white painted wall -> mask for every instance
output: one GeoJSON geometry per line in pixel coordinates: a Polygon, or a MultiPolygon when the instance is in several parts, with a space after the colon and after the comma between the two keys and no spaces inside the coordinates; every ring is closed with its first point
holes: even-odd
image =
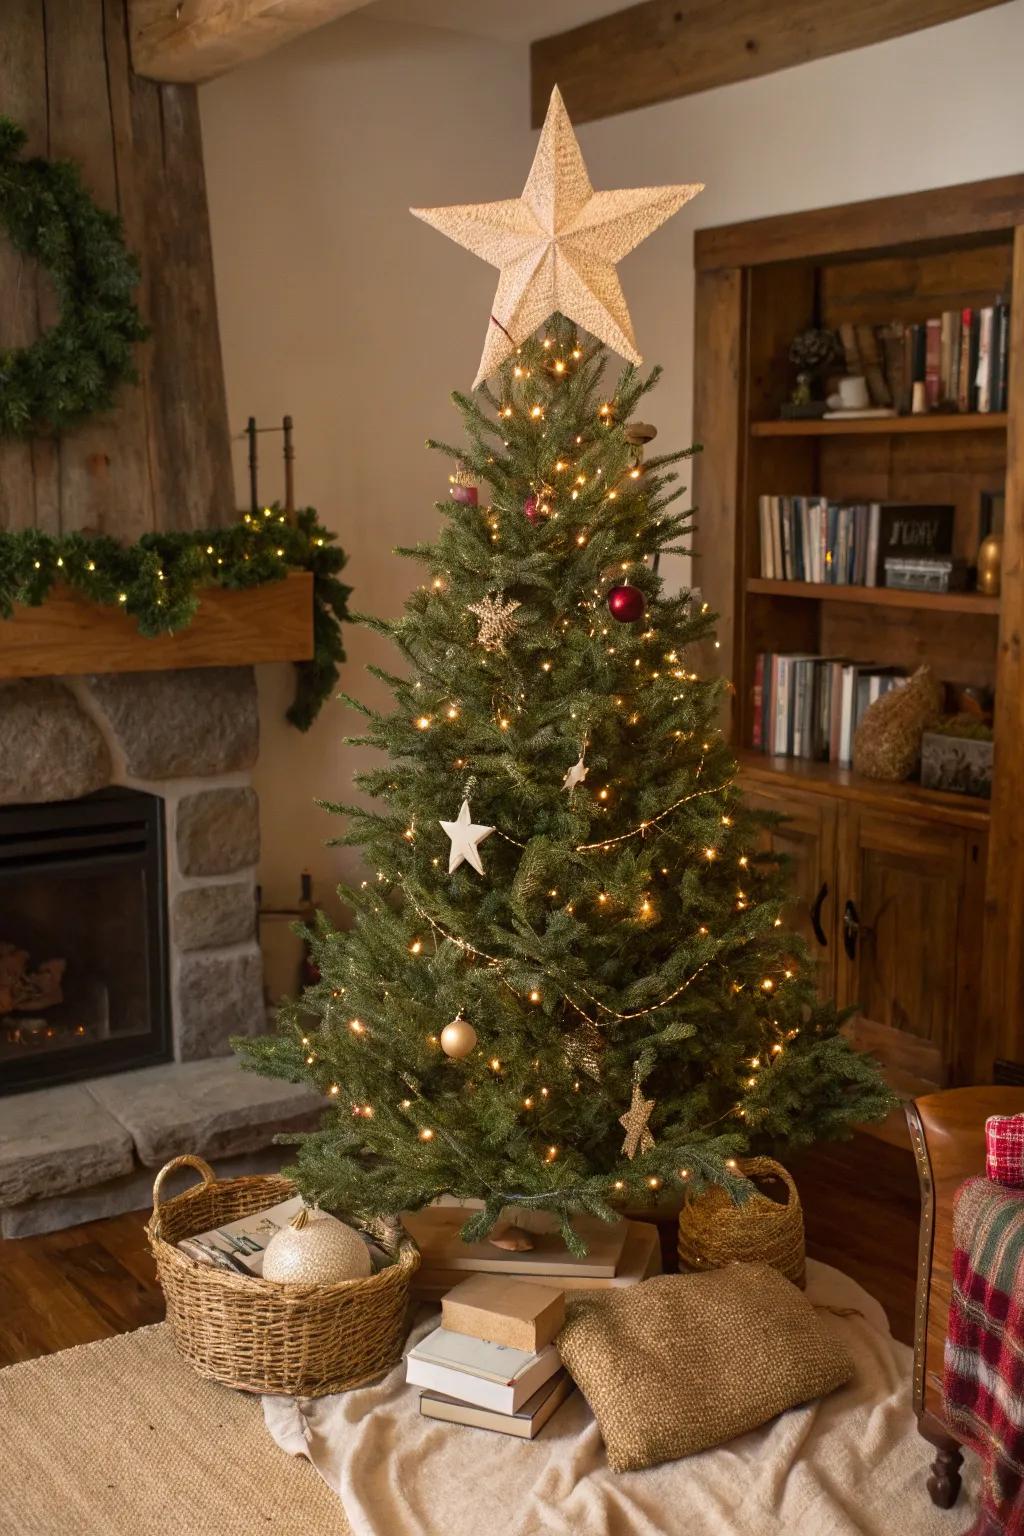
{"type": "MultiPolygon", "coordinates": [[[[421,448],[426,435],[451,436],[457,423],[447,394],[473,377],[494,288],[493,271],[408,216],[408,205],[482,200],[518,194],[536,141],[527,128],[527,49],[444,31],[377,21],[361,12],[202,89],[201,102],[220,314],[231,420],[240,429],[247,415],[296,417],[300,491],[342,535],[358,609],[394,615],[417,572],[389,554],[393,545],[431,536],[438,523],[431,504],[444,490],[446,467],[421,448]]],[[[685,444],[690,434],[693,307],[691,244],[695,227],[1024,171],[1024,0],[973,17],[760,79],[581,127],[578,134],[597,187],[703,180],[708,189],[624,263],[622,273],[641,349],[666,366],[666,379],[649,405],[662,448],[685,444]]],[[[355,717],[333,704],[305,740],[281,722],[290,683],[287,668],[265,668],[261,680],[264,738],[257,780],[263,803],[265,888],[277,900],[292,895],[302,863],[312,864],[320,897],[358,867],[351,852],[320,847],[337,827],[311,804],[316,797],[345,797],[359,754],[341,744],[355,717]]],[[[383,696],[361,669],[370,658],[388,664],[387,647],[351,628],[344,687],[371,702],[383,696]]],[[[276,493],[269,448],[264,495],[276,493]]]]}

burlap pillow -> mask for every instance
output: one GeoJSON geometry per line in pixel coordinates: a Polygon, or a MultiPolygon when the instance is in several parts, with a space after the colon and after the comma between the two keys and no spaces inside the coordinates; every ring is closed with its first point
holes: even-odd
{"type": "Polygon", "coordinates": [[[613,1472],[640,1469],[718,1445],[760,1425],[789,1408],[826,1394],[851,1379],[853,1360],[803,1295],[777,1271],[763,1264],[736,1264],[711,1272],[657,1277],[629,1288],[567,1296],[568,1320],[556,1339],[561,1358],[594,1412],[613,1472]]]}

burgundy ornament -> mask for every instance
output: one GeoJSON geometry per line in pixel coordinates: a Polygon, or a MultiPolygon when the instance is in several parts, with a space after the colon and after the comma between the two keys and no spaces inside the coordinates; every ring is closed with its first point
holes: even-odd
{"type": "Polygon", "coordinates": [[[450,484],[450,499],[462,505],[478,506],[478,489],[469,472],[461,468],[455,471],[449,478],[450,484]]]}
{"type": "Polygon", "coordinates": [[[622,623],[630,623],[641,619],[645,612],[645,601],[643,593],[637,587],[627,584],[612,586],[607,595],[607,606],[613,618],[622,623]]]}
{"type": "Polygon", "coordinates": [[[534,527],[540,519],[539,502],[538,497],[534,495],[530,495],[523,501],[523,513],[529,523],[534,527]]]}

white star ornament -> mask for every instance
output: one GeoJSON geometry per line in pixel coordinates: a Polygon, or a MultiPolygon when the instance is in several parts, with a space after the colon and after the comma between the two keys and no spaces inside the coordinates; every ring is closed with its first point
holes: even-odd
{"type": "Polygon", "coordinates": [[[439,821],[442,828],[451,841],[448,873],[453,873],[464,862],[468,862],[477,873],[483,876],[484,872],[479,852],[479,844],[494,831],[494,827],[472,824],[468,800],[463,799],[458,818],[455,822],[439,821]]]}
{"type": "Polygon", "coordinates": [[[475,387],[488,377],[554,312],[560,311],[631,362],[642,362],[615,265],[703,188],[702,183],[594,192],[558,87],[554,87],[534,159],[521,198],[409,211],[501,271],[475,387]]]}

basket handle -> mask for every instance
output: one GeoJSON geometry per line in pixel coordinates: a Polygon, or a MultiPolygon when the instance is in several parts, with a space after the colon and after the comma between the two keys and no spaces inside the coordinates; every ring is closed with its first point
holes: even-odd
{"type": "Polygon", "coordinates": [[[769,1175],[780,1180],[785,1186],[788,1192],[787,1209],[799,1203],[799,1193],[795,1182],[789,1171],[780,1163],[770,1157],[760,1156],[742,1160],[741,1170],[748,1179],[752,1175],[769,1175]]]}
{"type": "Polygon", "coordinates": [[[215,1181],[215,1175],[209,1164],[196,1154],[183,1154],[172,1159],[163,1166],[155,1178],[153,1189],[153,1226],[155,1235],[160,1236],[159,1209],[161,1188],[167,1176],[181,1167],[192,1167],[202,1175],[202,1182],[204,1186],[215,1181]]]}

